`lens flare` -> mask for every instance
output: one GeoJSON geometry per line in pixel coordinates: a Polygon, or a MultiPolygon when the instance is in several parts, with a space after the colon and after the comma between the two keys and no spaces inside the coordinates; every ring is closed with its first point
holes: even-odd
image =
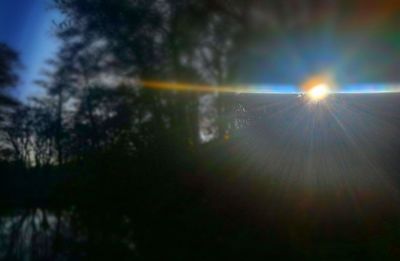
{"type": "Polygon", "coordinates": [[[135,79],[125,82],[125,84],[139,84],[145,88],[163,91],[184,92],[207,93],[236,94],[256,94],[271,95],[275,94],[286,95],[297,95],[300,97],[306,96],[313,101],[321,101],[329,95],[333,95],[337,94],[342,95],[365,94],[391,94],[400,93],[400,83],[372,83],[350,84],[339,85],[327,77],[317,77],[310,78],[310,79],[301,85],[279,84],[259,84],[237,85],[228,85],[222,86],[185,83],[167,82],[143,80],[139,81],[135,79]]]}
{"type": "Polygon", "coordinates": [[[162,90],[166,91],[185,92],[210,93],[237,94],[298,94],[299,92],[298,88],[294,85],[261,84],[257,85],[229,85],[221,86],[205,85],[186,83],[163,82],[159,81],[150,81],[140,81],[139,83],[144,87],[150,89],[162,90]]]}
{"type": "Polygon", "coordinates": [[[311,99],[312,100],[317,102],[322,100],[326,98],[329,94],[330,91],[328,90],[330,89],[328,85],[324,83],[322,83],[313,87],[308,93],[308,94],[311,99]]]}

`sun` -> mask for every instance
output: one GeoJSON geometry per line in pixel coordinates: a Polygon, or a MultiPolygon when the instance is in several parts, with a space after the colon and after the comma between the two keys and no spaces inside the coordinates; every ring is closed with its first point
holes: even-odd
{"type": "Polygon", "coordinates": [[[330,94],[331,94],[333,89],[335,89],[336,84],[334,83],[332,75],[327,73],[323,73],[325,74],[321,74],[315,75],[309,78],[301,85],[301,89],[302,89],[304,94],[306,94],[310,101],[315,102],[319,102],[325,99],[330,94]]]}
{"type": "Polygon", "coordinates": [[[324,83],[320,83],[311,88],[308,92],[308,96],[309,96],[311,100],[316,102],[320,101],[324,99],[328,96],[330,92],[330,88],[328,84],[324,83]]]}

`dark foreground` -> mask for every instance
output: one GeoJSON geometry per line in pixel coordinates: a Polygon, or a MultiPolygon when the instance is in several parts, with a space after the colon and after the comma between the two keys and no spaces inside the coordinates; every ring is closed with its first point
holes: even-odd
{"type": "Polygon", "coordinates": [[[303,259],[310,260],[400,259],[399,162],[399,145],[395,135],[400,134],[396,106],[396,98],[368,98],[372,107],[364,108],[356,96],[345,102],[339,96],[331,102],[330,112],[322,103],[317,110],[296,100],[288,109],[279,102],[275,108],[254,104],[254,117],[250,119],[246,127],[222,141],[212,142],[197,149],[180,150],[176,145],[166,143],[156,149],[144,151],[132,159],[117,151],[94,154],[82,162],[56,167],[25,169],[17,164],[3,163],[2,167],[2,203],[0,225],[0,256],[5,260],[225,260],[303,259]]]}

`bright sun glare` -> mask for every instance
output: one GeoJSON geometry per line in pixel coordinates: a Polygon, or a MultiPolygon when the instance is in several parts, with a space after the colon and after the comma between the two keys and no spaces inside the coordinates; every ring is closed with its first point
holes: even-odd
{"type": "Polygon", "coordinates": [[[309,90],[308,94],[312,101],[320,101],[327,97],[329,93],[329,88],[328,84],[322,83],[315,86],[309,90]]]}

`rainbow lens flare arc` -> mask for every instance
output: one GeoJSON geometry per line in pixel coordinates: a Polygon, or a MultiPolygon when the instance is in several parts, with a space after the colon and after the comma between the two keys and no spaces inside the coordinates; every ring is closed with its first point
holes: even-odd
{"type": "Polygon", "coordinates": [[[155,81],[137,81],[134,83],[138,83],[145,88],[162,91],[184,92],[205,93],[238,94],[259,94],[270,95],[274,94],[307,96],[311,101],[320,101],[333,94],[349,95],[354,94],[381,94],[400,93],[400,83],[373,83],[359,84],[337,85],[333,85],[328,82],[322,82],[314,83],[311,85],[307,84],[306,88],[304,84],[299,86],[287,84],[260,84],[238,85],[226,85],[222,86],[214,85],[205,85],[186,83],[155,81]]]}

